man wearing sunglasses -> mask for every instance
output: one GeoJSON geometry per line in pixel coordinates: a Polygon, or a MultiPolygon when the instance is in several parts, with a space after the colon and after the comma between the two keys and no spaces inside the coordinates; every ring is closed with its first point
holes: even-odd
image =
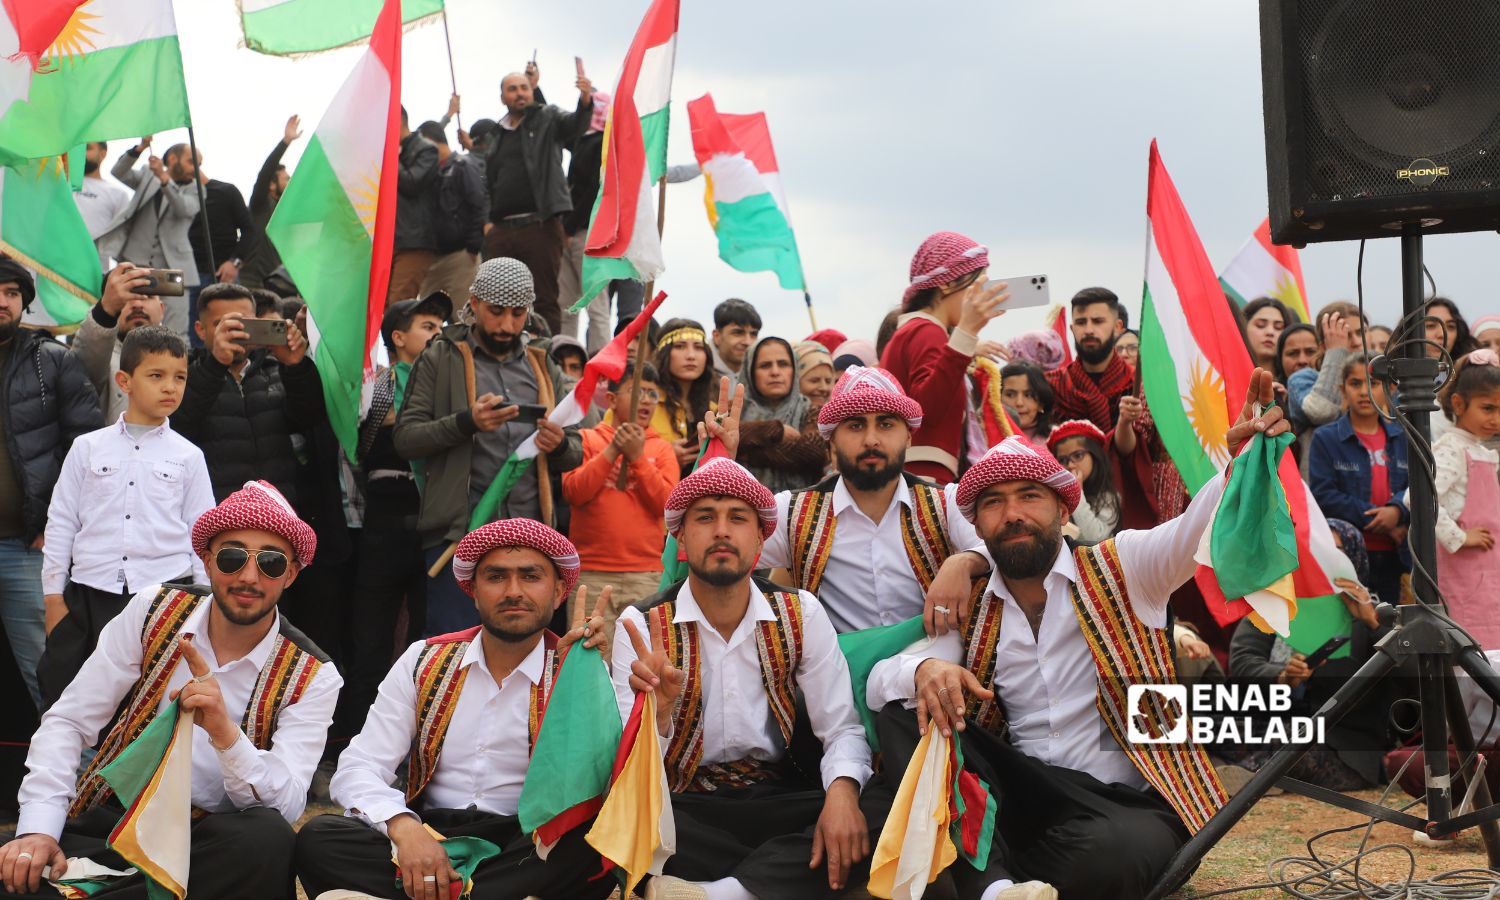
{"type": "Polygon", "coordinates": [[[66,879],[68,857],[86,857],[118,871],[130,866],[105,844],[124,810],[99,773],[173,701],[194,718],[191,785],[193,816],[177,823],[190,841],[191,892],[195,896],[251,900],[294,897],[292,823],[303,813],[309,784],[322,751],[342,680],[327,656],[277,612],[277,603],[299,572],[313,560],[317,537],[267,481],[250,482],[198,518],[192,529],[193,551],[204,560],[210,588],[185,590],[152,586],[138,593],[102,631],[97,647],[34,733],[19,797],[18,837],[0,848],[0,883],[19,895],[57,896],[42,878],[66,879]],[[99,734],[104,736],[82,777],[75,780],[81,754],[99,734]]]}
{"type": "MultiPolygon", "coordinates": [[[[546,628],[578,580],[579,558],[574,545],[557,532],[531,519],[504,519],[472,531],[459,543],[452,565],[456,585],[471,598],[481,625],[412,644],[386,675],[361,732],[341,755],[330,793],[348,814],[319,816],[304,825],[297,838],[297,872],[310,898],[343,888],[364,897],[448,900],[452,886],[472,879],[476,896],[604,898],[616,888],[613,879],[593,877],[603,869],[598,854],[583,841],[587,826],[565,833],[542,861],[517,816],[533,744],[565,652],[576,639],[603,649],[605,633],[598,609],[587,624],[580,618],[561,641],[546,628]],[[485,839],[504,851],[460,859],[442,839],[485,839]],[[404,791],[393,783],[403,761],[409,762],[404,791]]],[[[599,592],[600,609],[608,607],[609,589],[599,592]]],[[[579,661],[602,669],[603,662],[596,656],[579,661]]]]}

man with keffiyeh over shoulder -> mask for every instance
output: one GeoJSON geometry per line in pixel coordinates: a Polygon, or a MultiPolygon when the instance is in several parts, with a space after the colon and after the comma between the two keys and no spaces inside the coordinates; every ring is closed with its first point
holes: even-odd
{"type": "Polygon", "coordinates": [[[1081,419],[1090,421],[1107,434],[1111,432],[1118,417],[1121,398],[1133,392],[1135,383],[1135,371],[1115,352],[1115,341],[1122,331],[1119,300],[1112,291],[1099,286],[1080,290],[1070,302],[1076,357],[1069,365],[1046,373],[1055,398],[1052,413],[1053,421],[1081,419]]]}

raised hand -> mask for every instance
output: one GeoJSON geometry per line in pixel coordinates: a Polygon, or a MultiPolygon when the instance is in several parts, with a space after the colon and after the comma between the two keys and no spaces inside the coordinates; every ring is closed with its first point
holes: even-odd
{"type": "Polygon", "coordinates": [[[1236,422],[1226,433],[1226,439],[1231,457],[1238,455],[1242,446],[1258,433],[1264,434],[1268,439],[1290,431],[1290,423],[1279,406],[1271,406],[1274,395],[1274,378],[1270,372],[1257,368],[1252,373],[1245,403],[1236,422]],[[1258,416],[1257,409],[1263,410],[1258,416]]]}
{"type": "Polygon", "coordinates": [[[559,653],[583,638],[585,648],[597,648],[607,659],[609,647],[606,625],[613,591],[613,585],[606,586],[600,591],[598,600],[591,615],[585,617],[589,592],[588,586],[582,585],[577,588],[574,603],[574,610],[569,630],[558,641],[557,649],[559,653]]]}
{"type": "Polygon", "coordinates": [[[631,689],[637,692],[652,691],[655,695],[658,734],[666,735],[670,728],[672,712],[685,684],[685,673],[671,665],[664,651],[652,649],[642,637],[633,620],[626,618],[623,623],[637,658],[632,664],[629,682],[631,689]]]}
{"type": "Polygon", "coordinates": [[[977,335],[988,322],[1004,314],[1003,304],[1011,297],[1007,291],[1008,286],[1004,281],[989,287],[982,279],[977,279],[966,288],[961,303],[958,328],[969,334],[977,335]]]}
{"type": "Polygon", "coordinates": [[[727,376],[721,376],[716,411],[708,415],[703,422],[698,424],[698,437],[700,442],[717,438],[725,447],[727,454],[731,459],[736,456],[740,437],[740,427],[743,410],[745,390],[744,385],[735,385],[731,396],[731,379],[727,376]]]}
{"type": "Polygon", "coordinates": [[[232,745],[241,733],[237,725],[229,717],[225,708],[219,684],[202,655],[193,644],[192,635],[183,635],[180,641],[183,659],[194,677],[171,697],[179,701],[181,711],[193,713],[195,724],[206,731],[213,746],[221,751],[232,745]]]}
{"type": "Polygon", "coordinates": [[[289,146],[303,134],[300,128],[300,116],[294,114],[288,119],[284,128],[283,143],[289,146]]]}

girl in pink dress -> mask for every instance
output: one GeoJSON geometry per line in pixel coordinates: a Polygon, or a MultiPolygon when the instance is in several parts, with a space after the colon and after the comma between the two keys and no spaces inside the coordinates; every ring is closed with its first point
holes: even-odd
{"type": "Polygon", "coordinates": [[[1441,394],[1442,409],[1455,425],[1433,444],[1436,466],[1438,565],[1439,586],[1452,616],[1487,650],[1500,649],[1500,550],[1495,543],[1500,534],[1500,482],[1497,478],[1497,452],[1483,444],[1500,433],[1500,355],[1486,348],[1473,351],[1462,359],[1441,394]]]}

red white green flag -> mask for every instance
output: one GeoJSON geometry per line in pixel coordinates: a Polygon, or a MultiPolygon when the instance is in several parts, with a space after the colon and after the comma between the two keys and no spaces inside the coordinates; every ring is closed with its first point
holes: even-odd
{"type": "Polygon", "coordinates": [[[1272,244],[1267,217],[1220,275],[1220,281],[1227,295],[1241,306],[1258,297],[1271,297],[1280,301],[1299,316],[1302,322],[1310,322],[1306,291],[1298,252],[1295,247],[1272,244]]]}
{"type": "Polygon", "coordinates": [[[315,356],[331,426],[351,457],[356,447],[364,386],[374,378],[374,355],[390,277],[395,219],[399,140],[401,61],[401,0],[386,0],[367,49],[325,113],[266,229],[306,302],[316,335],[315,356]]]}

